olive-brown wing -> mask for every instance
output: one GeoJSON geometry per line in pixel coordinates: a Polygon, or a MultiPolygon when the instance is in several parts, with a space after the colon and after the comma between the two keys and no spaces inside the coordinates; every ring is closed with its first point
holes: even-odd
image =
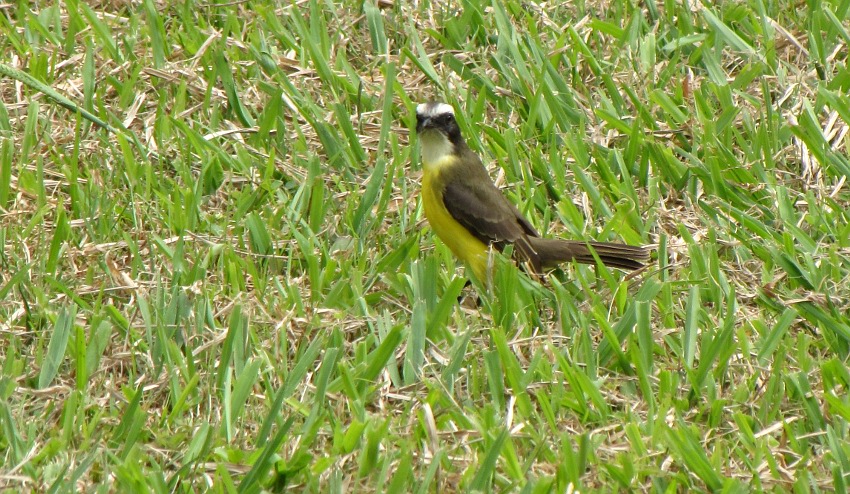
{"type": "Polygon", "coordinates": [[[446,184],[443,194],[443,201],[449,213],[474,236],[487,245],[492,245],[500,250],[508,243],[515,245],[515,249],[522,259],[531,263],[536,272],[540,270],[540,264],[538,256],[527,237],[539,235],[519,212],[489,180],[485,183],[470,183],[458,180],[450,181],[446,184]]]}

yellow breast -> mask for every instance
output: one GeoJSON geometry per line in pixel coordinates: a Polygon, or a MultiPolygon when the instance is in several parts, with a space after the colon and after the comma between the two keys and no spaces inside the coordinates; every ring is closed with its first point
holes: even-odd
{"type": "MultiPolygon", "coordinates": [[[[425,215],[432,229],[457,257],[466,263],[472,268],[475,275],[481,282],[487,282],[487,269],[488,247],[474,236],[462,225],[454,219],[446,208],[443,199],[444,185],[442,181],[441,171],[447,166],[451,166],[451,163],[443,162],[439,163],[432,163],[424,168],[421,193],[425,215]]],[[[455,158],[449,157],[440,161],[448,161],[455,158]]]]}

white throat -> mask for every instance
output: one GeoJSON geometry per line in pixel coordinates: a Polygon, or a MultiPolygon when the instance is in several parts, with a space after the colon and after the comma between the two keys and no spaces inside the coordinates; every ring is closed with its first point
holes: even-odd
{"type": "Polygon", "coordinates": [[[425,169],[433,169],[440,168],[443,164],[447,164],[447,158],[451,158],[454,153],[454,146],[445,134],[435,130],[423,132],[420,136],[420,141],[422,164],[425,169]]]}

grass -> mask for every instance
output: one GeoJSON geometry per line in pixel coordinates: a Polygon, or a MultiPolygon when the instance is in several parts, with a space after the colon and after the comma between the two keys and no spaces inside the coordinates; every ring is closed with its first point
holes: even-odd
{"type": "Polygon", "coordinates": [[[845,492],[849,481],[850,212],[848,2],[631,3],[627,2],[359,2],[87,3],[74,0],[55,4],[14,3],[0,6],[0,60],[57,90],[120,132],[110,133],[9,76],[0,79],[0,482],[3,491],[212,492],[457,492],[845,492]],[[541,285],[500,258],[493,289],[473,308],[462,270],[426,226],[418,199],[418,143],[410,134],[415,104],[434,97],[454,104],[463,133],[510,198],[548,235],[657,244],[657,264],[635,278],[593,267],[568,266],[541,285]]]}

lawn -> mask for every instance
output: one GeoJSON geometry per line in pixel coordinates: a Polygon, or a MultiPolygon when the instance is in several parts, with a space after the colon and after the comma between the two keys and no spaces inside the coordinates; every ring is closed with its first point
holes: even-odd
{"type": "Polygon", "coordinates": [[[117,2],[0,3],[0,434],[0,490],[8,492],[651,492],[847,492],[850,481],[850,183],[850,97],[850,1],[644,2],[325,1],[117,2]],[[491,290],[465,286],[464,270],[428,228],[418,196],[421,169],[413,115],[416,104],[433,98],[453,104],[462,132],[506,194],[545,236],[655,245],[652,265],[635,275],[595,266],[568,265],[538,281],[500,257],[491,290]],[[68,100],[61,106],[38,81],[68,100]]]}

